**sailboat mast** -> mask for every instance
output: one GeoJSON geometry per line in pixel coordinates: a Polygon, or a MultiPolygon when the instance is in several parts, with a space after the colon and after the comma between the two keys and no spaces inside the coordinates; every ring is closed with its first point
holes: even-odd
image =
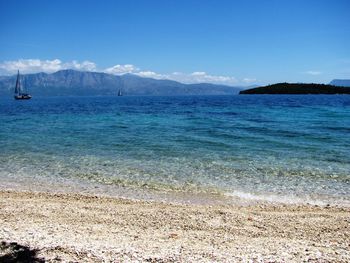
{"type": "Polygon", "coordinates": [[[21,93],[21,89],[20,85],[21,87],[20,78],[19,69],[18,71],[17,78],[16,82],[15,91],[16,94],[20,94],[21,93]]]}

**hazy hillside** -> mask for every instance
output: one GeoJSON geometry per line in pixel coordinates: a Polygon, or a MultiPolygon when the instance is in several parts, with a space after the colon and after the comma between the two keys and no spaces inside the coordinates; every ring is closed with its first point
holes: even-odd
{"type": "MultiPolygon", "coordinates": [[[[70,70],[63,70],[50,74],[42,73],[22,75],[22,82],[24,85],[33,96],[59,96],[80,95],[84,96],[89,95],[116,95],[120,88],[124,95],[223,95],[238,94],[239,88],[222,85],[208,84],[185,84],[169,80],[158,80],[150,78],[143,78],[136,75],[128,74],[117,76],[105,73],[91,72],[85,72],[70,70]]],[[[0,96],[7,96],[13,94],[16,76],[5,77],[3,75],[0,79],[0,96]]]]}
{"type": "Polygon", "coordinates": [[[330,85],[341,86],[346,87],[350,87],[350,79],[335,79],[331,81],[330,84],[330,85]]]}

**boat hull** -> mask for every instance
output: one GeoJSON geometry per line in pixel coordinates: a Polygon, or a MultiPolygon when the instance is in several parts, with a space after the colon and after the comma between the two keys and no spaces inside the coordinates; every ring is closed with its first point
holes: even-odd
{"type": "Polygon", "coordinates": [[[27,100],[32,98],[32,96],[28,94],[25,94],[21,95],[16,95],[14,96],[15,100],[27,100]]]}

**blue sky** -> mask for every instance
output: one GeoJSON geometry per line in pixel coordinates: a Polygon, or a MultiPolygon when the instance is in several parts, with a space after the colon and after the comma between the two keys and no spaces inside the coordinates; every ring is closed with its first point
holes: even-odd
{"type": "Polygon", "coordinates": [[[158,78],[167,78],[187,82],[209,82],[233,85],[267,84],[284,81],[293,82],[320,82],[327,83],[334,78],[350,78],[350,1],[326,0],[268,0],[252,1],[198,0],[100,1],[86,0],[34,1],[0,0],[0,74],[11,74],[18,68],[24,72],[53,71],[66,68],[107,72],[115,74],[131,73],[158,78]]]}

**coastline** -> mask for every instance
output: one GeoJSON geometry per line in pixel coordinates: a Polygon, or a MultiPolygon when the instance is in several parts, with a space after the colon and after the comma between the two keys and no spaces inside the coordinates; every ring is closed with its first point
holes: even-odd
{"type": "Polygon", "coordinates": [[[110,262],[114,260],[126,262],[214,262],[260,261],[267,262],[298,262],[305,261],[346,262],[350,261],[350,238],[348,234],[350,227],[350,208],[331,206],[256,203],[251,205],[217,204],[213,205],[175,204],[153,201],[141,201],[110,197],[68,193],[25,192],[0,190],[0,232],[1,244],[0,257],[12,255],[16,246],[12,242],[33,252],[35,257],[51,262],[67,261],[90,262],[110,262]]]}

